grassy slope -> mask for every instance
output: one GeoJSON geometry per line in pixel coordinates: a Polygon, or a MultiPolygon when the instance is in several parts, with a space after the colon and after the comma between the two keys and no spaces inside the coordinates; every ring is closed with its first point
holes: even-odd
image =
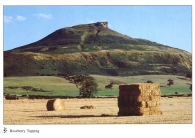
{"type": "Polygon", "coordinates": [[[174,48],[143,39],[135,39],[117,32],[108,28],[101,27],[94,24],[85,24],[59,29],[40,40],[31,44],[17,48],[13,50],[4,52],[4,75],[7,76],[50,76],[48,75],[57,76],[60,74],[74,75],[79,74],[93,74],[114,76],[128,76],[133,75],[156,74],[178,74],[176,75],[186,74],[191,71],[192,63],[192,58],[191,54],[185,51],[174,48]]]}
{"type": "Polygon", "coordinates": [[[50,55],[46,54],[34,53],[30,52],[22,53],[8,53],[4,55],[4,74],[8,76],[41,76],[39,75],[50,76],[48,75],[56,76],[63,73],[68,75],[81,74],[92,74],[116,76],[144,75],[145,74],[178,74],[176,75],[186,74],[191,71],[191,55],[184,53],[179,53],[172,51],[167,52],[169,53],[160,52],[144,51],[127,51],[114,49],[112,50],[102,50],[98,52],[86,52],[67,54],[52,54],[50,55]]]}
{"type": "MultiPolygon", "coordinates": [[[[36,77],[5,77],[4,80],[4,89],[4,93],[9,94],[16,94],[39,95],[50,95],[55,96],[53,95],[68,96],[78,96],[79,92],[75,85],[69,82],[63,78],[50,76],[40,76],[36,77]],[[44,90],[48,90],[53,92],[34,92],[25,90],[21,88],[14,89],[6,88],[5,87],[9,87],[7,86],[31,86],[35,88],[40,88],[44,90]]],[[[161,93],[162,95],[167,94],[174,94],[176,91],[180,94],[190,94],[192,93],[190,89],[189,88],[189,84],[192,84],[191,80],[187,79],[184,79],[186,78],[182,76],[170,75],[144,75],[140,76],[118,77],[112,77],[96,75],[92,75],[96,80],[98,84],[100,90],[99,91],[98,96],[106,96],[104,95],[113,96],[118,96],[118,92],[119,92],[117,84],[115,84],[112,90],[103,88],[106,87],[104,86],[110,83],[110,81],[113,81],[117,83],[127,83],[127,84],[134,83],[143,83],[149,80],[150,80],[161,85],[159,86],[163,86],[165,87],[161,87],[161,93]],[[174,85],[169,88],[167,85],[167,80],[169,79],[173,79],[174,81],[174,85]]]]}

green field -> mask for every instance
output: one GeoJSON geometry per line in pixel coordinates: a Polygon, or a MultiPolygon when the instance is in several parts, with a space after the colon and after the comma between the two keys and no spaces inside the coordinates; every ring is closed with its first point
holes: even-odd
{"type": "MultiPolygon", "coordinates": [[[[34,95],[55,96],[79,96],[79,91],[75,84],[70,83],[69,81],[61,77],[47,76],[33,76],[29,77],[4,77],[4,93],[6,94],[27,95],[34,95]],[[41,91],[35,91],[24,89],[24,86],[33,88],[37,90],[43,90],[41,91]]],[[[90,75],[94,77],[98,85],[98,90],[99,88],[98,94],[95,95],[98,96],[118,96],[119,94],[119,89],[118,91],[119,84],[126,83],[126,84],[137,83],[142,83],[146,82],[150,80],[161,85],[161,95],[166,95],[175,94],[175,92],[178,92],[178,94],[192,94],[192,92],[189,87],[192,82],[189,78],[187,80],[184,76],[170,75],[149,75],[133,76],[123,77],[92,75],[90,75]],[[105,85],[110,84],[108,83],[113,82],[115,83],[112,90],[110,89],[105,89],[105,85]],[[166,80],[170,79],[174,80],[174,85],[169,86],[167,85],[168,81],[166,80]]]]}

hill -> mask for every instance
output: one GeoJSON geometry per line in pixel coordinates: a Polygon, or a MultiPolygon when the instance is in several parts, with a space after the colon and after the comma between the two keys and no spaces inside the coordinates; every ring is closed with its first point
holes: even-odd
{"type": "Polygon", "coordinates": [[[192,71],[192,54],[186,51],[174,48],[144,39],[136,39],[119,33],[113,30],[109,29],[107,22],[97,22],[97,23],[77,25],[72,27],[68,27],[57,30],[44,38],[36,42],[23,46],[14,49],[9,51],[4,51],[4,76],[56,76],[65,75],[88,74],[93,74],[113,76],[145,75],[146,74],[174,74],[179,75],[188,73],[192,71]]]}

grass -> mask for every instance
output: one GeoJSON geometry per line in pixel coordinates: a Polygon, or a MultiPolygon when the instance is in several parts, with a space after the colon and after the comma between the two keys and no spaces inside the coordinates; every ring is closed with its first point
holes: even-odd
{"type": "MultiPolygon", "coordinates": [[[[8,94],[25,95],[36,95],[55,96],[79,96],[79,91],[77,87],[73,84],[63,78],[59,77],[49,76],[37,76],[35,77],[5,77],[4,80],[4,93],[8,94]],[[21,88],[23,86],[32,86],[30,87],[46,90],[50,92],[43,92],[26,90],[21,88]],[[16,86],[20,88],[12,89],[6,87],[11,87],[9,86],[14,87],[16,86]]],[[[150,80],[161,85],[161,93],[162,95],[175,94],[175,92],[178,92],[178,94],[192,94],[191,90],[189,88],[190,84],[192,84],[191,80],[187,79],[183,76],[169,75],[144,75],[138,76],[120,77],[108,76],[94,75],[90,75],[95,78],[98,84],[98,86],[99,90],[97,96],[118,96],[119,92],[118,87],[119,83],[125,83],[129,84],[134,83],[142,83],[146,82],[150,80]],[[115,83],[112,90],[110,89],[105,89],[105,85],[109,84],[111,82],[115,82],[115,83]],[[171,79],[174,80],[174,85],[173,85],[169,88],[167,84],[168,83],[167,79],[171,79]]]]}
{"type": "Polygon", "coordinates": [[[178,94],[191,94],[191,90],[189,88],[185,87],[179,87],[181,88],[177,87],[178,88],[172,87],[174,88],[171,87],[169,88],[161,88],[161,93],[165,95],[170,94],[175,94],[175,92],[178,92],[178,94]]]}
{"type": "MultiPolygon", "coordinates": [[[[104,49],[105,46],[99,46],[92,44],[89,47],[85,46],[86,48],[91,50],[87,51],[83,50],[82,52],[65,54],[53,54],[58,51],[56,49],[54,53],[49,54],[33,53],[32,52],[26,53],[6,53],[4,56],[4,76],[56,76],[59,74],[75,75],[80,74],[90,74],[124,76],[154,74],[171,74],[173,73],[178,75],[185,74],[191,71],[191,60],[190,56],[185,55],[189,62],[182,58],[181,54],[177,54],[176,52],[170,53],[146,51],[137,51],[133,48],[130,50],[126,50],[122,48],[124,46],[120,46],[120,49],[112,48],[108,46],[107,50],[104,49]],[[100,50],[93,48],[96,46],[103,48],[100,50]]],[[[71,46],[57,47],[61,52],[78,49],[79,45],[74,46],[76,47],[71,46]]]]}
{"type": "Polygon", "coordinates": [[[55,96],[53,95],[66,96],[66,95],[71,96],[78,95],[78,93],[74,84],[69,83],[68,81],[63,78],[57,77],[39,76],[37,77],[14,77],[4,78],[4,88],[4,93],[13,94],[19,94],[36,95],[48,95],[55,96]],[[36,92],[28,91],[21,89],[13,89],[5,88],[5,87],[9,87],[7,86],[30,86],[36,88],[40,88],[44,90],[48,90],[53,92],[36,92]]]}

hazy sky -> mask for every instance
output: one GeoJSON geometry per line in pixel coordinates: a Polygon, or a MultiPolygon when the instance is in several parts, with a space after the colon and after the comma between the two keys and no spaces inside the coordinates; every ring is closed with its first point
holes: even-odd
{"type": "Polygon", "coordinates": [[[111,29],[134,38],[141,38],[145,39],[173,47],[192,52],[192,6],[179,6],[3,6],[4,26],[3,36],[4,44],[4,50],[8,50],[31,43],[41,39],[46,36],[58,29],[66,27],[69,27],[80,24],[86,24],[94,22],[103,21],[107,21],[111,29]]]}

